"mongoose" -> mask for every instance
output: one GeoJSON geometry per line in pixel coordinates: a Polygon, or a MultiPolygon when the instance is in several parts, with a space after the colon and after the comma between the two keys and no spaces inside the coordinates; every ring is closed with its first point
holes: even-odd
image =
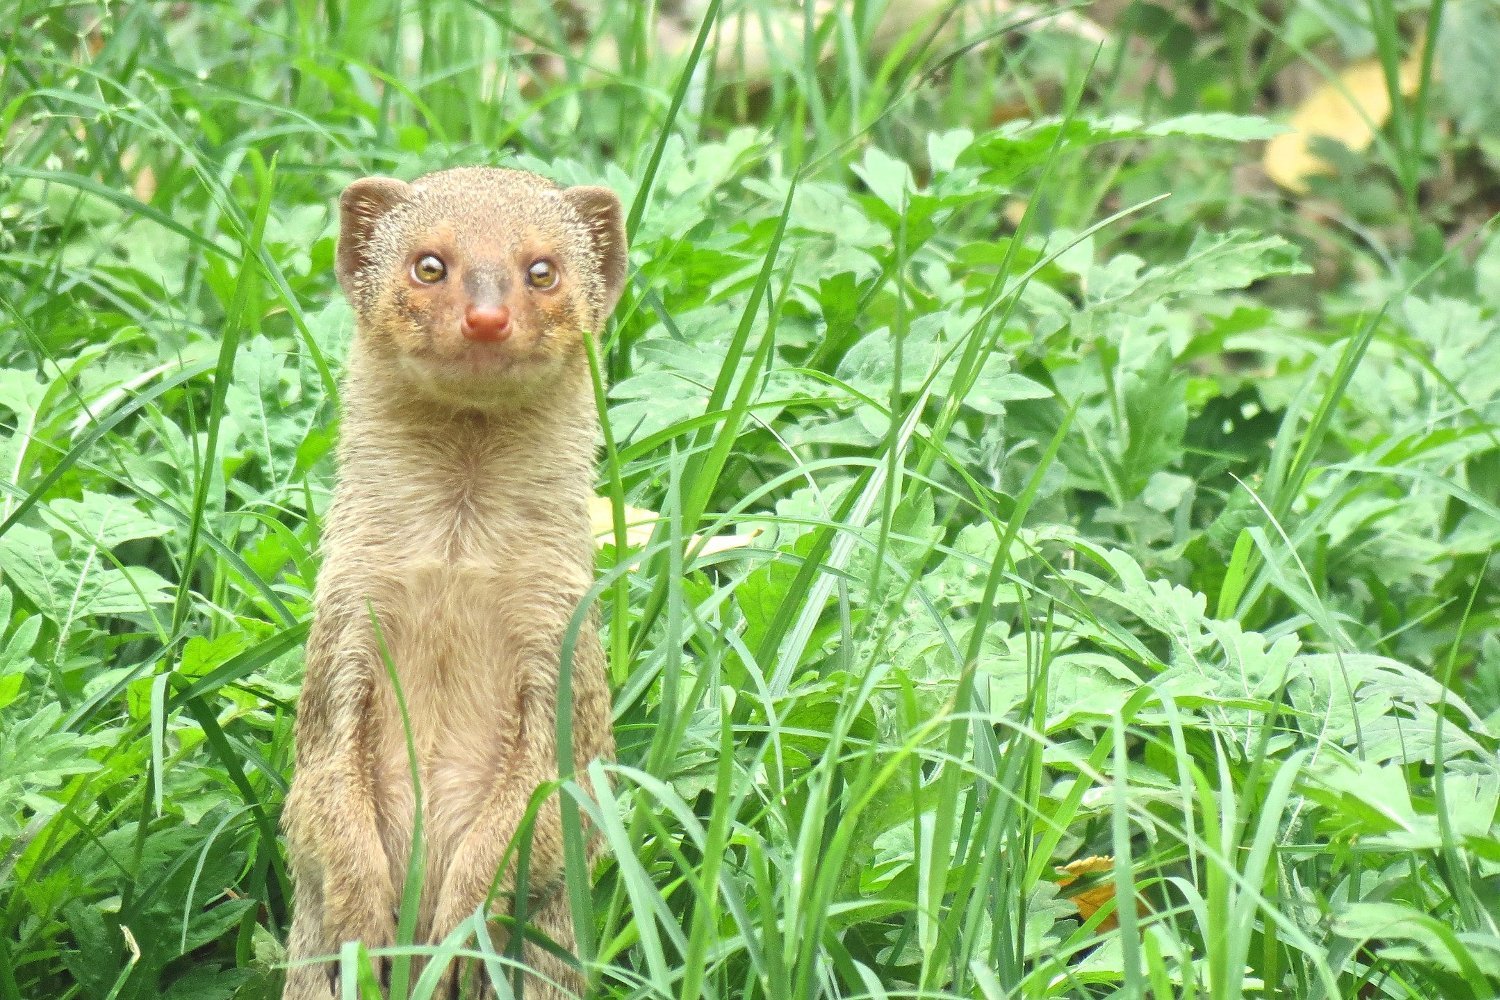
{"type": "MultiPolygon", "coordinates": [[[[422,797],[426,855],[417,942],[439,942],[498,888],[495,905],[508,905],[514,872],[496,873],[535,787],[559,774],[555,733],[561,642],[594,576],[590,516],[598,417],[583,339],[601,328],[620,297],[626,274],[626,244],[619,199],[604,187],[563,188],[529,172],[459,167],[405,182],[378,176],[355,181],[341,195],[336,271],[358,326],[343,387],[337,484],[325,527],[304,684],[295,728],[296,771],[283,816],[295,889],[285,1000],[329,1000],[336,995],[338,965],[304,960],[337,955],[343,942],[356,939],[373,948],[392,944],[411,851],[415,797],[399,704],[378,643],[383,639],[407,705],[422,797]]],[[[612,757],[611,709],[602,650],[591,618],[577,640],[572,671],[574,759],[580,775],[591,759],[612,757]]],[[[567,950],[574,942],[564,891],[560,815],[555,794],[537,821],[529,858],[528,921],[567,950]]],[[[545,999],[576,994],[583,979],[556,955],[527,943],[525,959],[564,990],[530,978],[526,996],[545,999]]]]}

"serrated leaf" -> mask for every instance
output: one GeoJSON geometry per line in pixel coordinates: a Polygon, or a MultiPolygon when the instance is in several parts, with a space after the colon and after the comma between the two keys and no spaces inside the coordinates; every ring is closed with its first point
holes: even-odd
{"type": "Polygon", "coordinates": [[[52,537],[48,533],[22,524],[15,524],[0,539],[0,568],[9,583],[49,614],[57,610],[58,595],[68,587],[63,562],[55,554],[52,537]]]}
{"type": "Polygon", "coordinates": [[[1340,655],[1311,653],[1297,657],[1289,668],[1291,678],[1288,691],[1296,708],[1321,721],[1323,737],[1354,747],[1357,743],[1363,756],[1372,762],[1431,763],[1440,755],[1448,761],[1462,756],[1477,760],[1487,760],[1486,752],[1472,734],[1490,736],[1483,722],[1463,700],[1429,676],[1399,661],[1372,654],[1348,653],[1340,655]],[[1439,704],[1463,717],[1464,725],[1450,725],[1444,730],[1442,747],[1436,745],[1436,709],[1439,704]]]}
{"type": "Polygon", "coordinates": [[[1161,121],[1148,126],[1144,129],[1144,134],[1155,137],[1180,136],[1211,138],[1238,141],[1256,141],[1268,139],[1287,131],[1287,127],[1258,116],[1242,115],[1220,112],[1186,114],[1161,121]]]}
{"type": "Polygon", "coordinates": [[[84,547],[96,545],[109,550],[122,542],[163,536],[172,530],[172,526],[158,521],[128,498],[85,490],[78,500],[61,498],[50,501],[41,508],[44,519],[50,524],[74,538],[76,543],[84,547]]]}
{"type": "Polygon", "coordinates": [[[1246,287],[1256,281],[1275,275],[1308,273],[1311,269],[1301,261],[1299,249],[1280,237],[1263,235],[1245,229],[1215,234],[1200,231],[1181,260],[1165,266],[1148,269],[1128,277],[1115,274],[1099,297],[1092,297],[1087,307],[1092,310],[1124,304],[1140,308],[1183,295],[1203,295],[1246,287]]]}
{"type": "Polygon", "coordinates": [[[1500,940],[1490,935],[1457,933],[1452,928],[1426,913],[1401,903],[1383,902],[1356,902],[1340,908],[1334,913],[1332,928],[1335,934],[1360,942],[1377,941],[1376,953],[1393,958],[1434,963],[1452,973],[1464,974],[1467,958],[1486,976],[1500,977],[1500,940]],[[1397,947],[1391,942],[1405,942],[1397,947]]]}
{"type": "Polygon", "coordinates": [[[20,666],[23,659],[30,660],[29,655],[39,634],[42,621],[41,616],[31,616],[19,624],[6,642],[3,650],[0,654],[0,675],[20,666]]]}
{"type": "Polygon", "coordinates": [[[11,369],[0,369],[0,408],[8,410],[16,416],[29,419],[41,404],[46,392],[46,385],[38,380],[34,372],[11,369]]]}
{"type": "Polygon", "coordinates": [[[227,440],[237,442],[266,466],[273,479],[284,478],[296,464],[298,448],[307,434],[316,411],[314,406],[304,404],[301,398],[301,378],[284,350],[280,350],[265,337],[257,336],[242,344],[235,365],[233,382],[225,390],[225,419],[233,433],[227,440]]]}
{"type": "Polygon", "coordinates": [[[0,726],[0,838],[13,837],[20,832],[20,816],[16,810],[23,803],[46,815],[62,806],[43,795],[59,786],[69,776],[97,771],[100,766],[87,752],[108,740],[107,736],[81,734],[58,729],[62,715],[61,705],[43,703],[33,714],[8,720],[6,726],[0,726]]]}
{"type": "Polygon", "coordinates": [[[1181,453],[1188,417],[1185,393],[1185,380],[1176,376],[1171,350],[1163,343],[1139,369],[1125,373],[1121,380],[1127,439],[1119,458],[1120,469],[1127,481],[1128,494],[1133,497],[1142,491],[1153,476],[1171,464],[1181,453]]]}
{"type": "Polygon", "coordinates": [[[0,563],[10,582],[19,588],[50,618],[64,624],[84,615],[135,615],[170,600],[171,585],[154,571],[142,566],[113,567],[98,557],[83,560],[59,558],[54,551],[52,537],[45,532],[18,523],[0,538],[0,563]]]}
{"type": "Polygon", "coordinates": [[[129,616],[149,611],[152,607],[170,603],[172,599],[173,585],[151,569],[141,566],[128,566],[95,571],[84,578],[75,607],[77,612],[101,616],[106,615],[129,616]]]}
{"type": "Polygon", "coordinates": [[[252,929],[252,951],[255,965],[263,969],[274,969],[286,961],[287,956],[285,947],[280,940],[262,924],[257,922],[252,929]]]}
{"type": "Polygon", "coordinates": [[[62,907],[62,913],[71,936],[80,947],[63,951],[60,956],[64,964],[84,987],[88,995],[104,997],[110,992],[122,946],[121,935],[110,928],[100,909],[75,898],[62,907]]]}
{"type": "Polygon", "coordinates": [[[195,678],[207,674],[246,648],[252,639],[249,635],[239,632],[228,632],[216,637],[194,636],[185,643],[177,670],[182,675],[195,678]]]}
{"type": "Polygon", "coordinates": [[[1244,116],[1225,113],[1196,113],[1170,118],[1148,125],[1132,115],[1120,114],[1099,117],[1051,118],[1011,122],[980,137],[958,157],[958,162],[977,163],[990,169],[991,179],[1003,183],[1042,163],[1057,142],[1073,150],[1120,140],[1178,137],[1241,141],[1265,139],[1283,132],[1284,128],[1258,116],[1244,116]]]}
{"type": "MultiPolygon", "coordinates": [[[[1405,778],[1395,766],[1383,766],[1353,758],[1343,758],[1319,768],[1315,775],[1319,784],[1350,799],[1364,809],[1367,818],[1379,817],[1379,825],[1372,828],[1367,825],[1365,832],[1385,832],[1393,829],[1410,833],[1415,832],[1421,821],[1411,801],[1405,778]]],[[[1355,815],[1354,810],[1346,802],[1347,815],[1355,815]]]]}
{"type": "Polygon", "coordinates": [[[993,416],[1005,413],[1005,403],[1016,401],[1053,398],[1053,392],[1045,386],[1024,376],[1009,370],[1009,360],[999,353],[988,356],[973,386],[963,398],[964,404],[981,413],[993,416]]]}
{"type": "Polygon", "coordinates": [[[238,923],[246,910],[257,905],[257,900],[240,898],[224,900],[206,911],[194,914],[188,929],[186,947],[180,951],[185,956],[200,947],[221,937],[233,926],[238,923]]]}

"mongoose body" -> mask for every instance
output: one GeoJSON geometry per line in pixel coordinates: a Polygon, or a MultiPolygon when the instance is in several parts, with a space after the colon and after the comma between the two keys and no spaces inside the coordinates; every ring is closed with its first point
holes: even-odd
{"type": "MultiPolygon", "coordinates": [[[[513,872],[498,869],[535,788],[560,774],[555,735],[560,652],[565,633],[593,579],[589,516],[598,421],[583,339],[601,328],[622,292],[626,263],[619,201],[606,188],[561,188],[531,173],[461,167],[410,182],[366,177],[343,192],[337,270],[358,325],[343,391],[338,483],[327,520],[296,733],[296,773],[283,815],[295,885],[286,1000],[327,1000],[337,995],[338,964],[306,961],[337,954],[345,940],[376,948],[392,944],[412,846],[413,820],[420,786],[426,859],[416,941],[437,943],[493,895],[497,907],[509,905],[513,872]],[[406,702],[420,783],[414,786],[399,703],[380,648],[382,639],[406,702]]],[[[614,750],[603,656],[591,617],[579,632],[572,664],[574,762],[579,770],[614,750]]],[[[555,795],[537,819],[529,856],[529,922],[566,949],[573,944],[572,924],[561,887],[563,859],[555,795]]],[[[546,951],[527,945],[526,959],[571,992],[582,978],[546,951]]],[[[568,996],[536,978],[527,982],[528,997],[568,996]]]]}

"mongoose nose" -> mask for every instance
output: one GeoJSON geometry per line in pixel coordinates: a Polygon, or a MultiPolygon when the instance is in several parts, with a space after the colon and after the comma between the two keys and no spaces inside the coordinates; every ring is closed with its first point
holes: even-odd
{"type": "Polygon", "coordinates": [[[462,333],[465,338],[477,342],[501,342],[509,336],[510,310],[504,304],[492,307],[485,307],[470,305],[466,309],[462,326],[462,333]]]}

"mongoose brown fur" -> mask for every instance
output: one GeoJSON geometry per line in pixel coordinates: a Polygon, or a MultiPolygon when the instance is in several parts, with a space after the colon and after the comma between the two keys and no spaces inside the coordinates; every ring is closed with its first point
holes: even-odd
{"type": "MultiPolygon", "coordinates": [[[[555,731],[561,643],[594,575],[590,516],[598,419],[583,338],[601,329],[620,296],[627,271],[620,201],[604,187],[562,188],[532,173],[461,167],[405,182],[376,176],[354,182],[343,192],[336,270],[358,326],[344,383],[338,482],[323,534],[323,556],[295,734],[297,769],[283,815],[295,888],[285,1000],[329,1000],[337,995],[338,964],[307,960],[337,955],[343,942],[357,940],[372,948],[393,944],[412,843],[415,794],[399,706],[371,618],[373,612],[405,699],[417,757],[426,852],[416,941],[439,942],[494,894],[495,907],[508,906],[514,871],[496,873],[535,788],[559,775],[555,731]]],[[[611,708],[601,646],[591,617],[578,637],[572,671],[574,761],[580,774],[590,760],[612,757],[611,708]]],[[[564,891],[560,816],[555,793],[537,820],[529,855],[528,921],[567,950],[575,938],[564,891]]],[[[584,980],[567,963],[528,942],[523,956],[544,978],[528,978],[526,996],[543,1000],[577,994],[584,980]]],[[[460,981],[450,968],[443,997],[460,981]]]]}

